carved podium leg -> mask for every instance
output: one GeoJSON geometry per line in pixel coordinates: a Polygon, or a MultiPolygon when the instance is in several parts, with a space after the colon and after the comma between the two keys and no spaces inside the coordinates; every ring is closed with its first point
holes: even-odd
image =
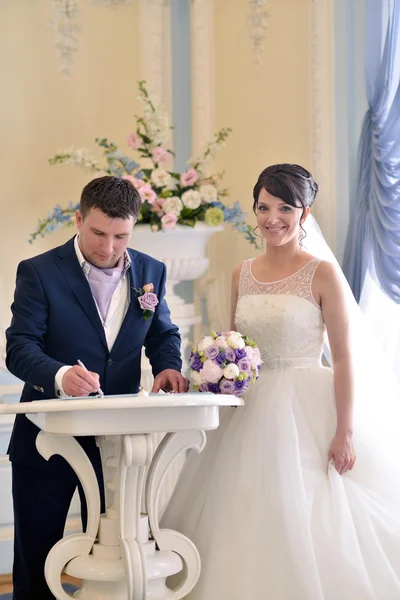
{"type": "Polygon", "coordinates": [[[86,533],[71,535],[59,541],[52,549],[48,555],[45,565],[45,575],[49,588],[58,600],[69,600],[70,596],[64,592],[61,583],[61,575],[68,562],[78,556],[88,556],[95,541],[99,525],[100,513],[100,498],[97,480],[94,470],[86,454],[76,440],[72,437],[59,436],[41,431],[37,436],[36,445],[40,454],[47,460],[54,454],[59,454],[70,464],[82,484],[86,499],[88,519],[86,533]]]}
{"type": "Polygon", "coordinates": [[[75,438],[40,432],[37,439],[38,450],[47,459],[57,453],[64,457],[78,475],[85,493],[88,510],[88,525],[86,533],[69,536],[59,541],[50,552],[46,561],[45,574],[50,589],[58,600],[67,600],[72,598],[62,589],[60,579],[63,571],[84,581],[82,587],[73,597],[82,600],[162,600],[183,598],[192,590],[200,575],[200,559],[197,549],[191,541],[180,533],[170,530],[160,530],[158,517],[161,489],[171,463],[178,454],[190,448],[202,451],[206,440],[204,432],[189,431],[167,435],[158,448],[152,461],[153,447],[152,434],[136,434],[120,436],[107,436],[98,438],[101,452],[105,477],[107,510],[100,517],[100,500],[97,481],[92,465],[75,438]],[[185,576],[178,588],[172,590],[165,585],[167,578],[182,571],[185,564],[185,576]],[[146,469],[148,470],[145,499],[148,516],[140,512],[146,469]]]}

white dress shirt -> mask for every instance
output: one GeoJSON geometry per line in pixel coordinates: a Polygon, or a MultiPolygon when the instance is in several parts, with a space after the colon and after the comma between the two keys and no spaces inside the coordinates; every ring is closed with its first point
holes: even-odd
{"type": "MultiPolygon", "coordinates": [[[[129,276],[127,272],[131,264],[131,260],[126,250],[124,258],[125,262],[123,275],[112,296],[105,321],[104,322],[96,302],[95,298],[93,298],[97,308],[100,320],[103,326],[108,348],[111,351],[119,332],[128,309],[130,302],[130,297],[129,276]]],[[[65,372],[71,368],[71,365],[65,365],[58,370],[55,377],[55,392],[57,397],[68,397],[62,387],[62,380],[65,372]]],[[[82,269],[87,278],[91,267],[90,263],[86,261],[80,249],[78,241],[80,235],[76,235],[74,242],[74,246],[77,258],[82,269]]],[[[76,356],[77,361],[83,357],[76,356]]]]}

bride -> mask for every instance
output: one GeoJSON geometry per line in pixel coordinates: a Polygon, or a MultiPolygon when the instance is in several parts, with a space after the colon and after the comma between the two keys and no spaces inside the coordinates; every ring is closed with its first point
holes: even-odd
{"type": "Polygon", "coordinates": [[[254,188],[254,211],[266,251],[262,256],[245,261],[234,270],[232,284],[232,327],[257,340],[264,360],[259,380],[245,396],[245,408],[230,409],[220,426],[211,436],[202,455],[191,454],[163,518],[163,526],[180,530],[196,544],[202,559],[202,572],[189,600],[399,600],[400,594],[400,396],[395,380],[370,341],[357,307],[344,278],[311,222],[310,208],[318,189],[310,173],[298,165],[284,164],[269,167],[261,173],[254,188]],[[322,365],[321,358],[327,332],[332,368],[322,365]]]}

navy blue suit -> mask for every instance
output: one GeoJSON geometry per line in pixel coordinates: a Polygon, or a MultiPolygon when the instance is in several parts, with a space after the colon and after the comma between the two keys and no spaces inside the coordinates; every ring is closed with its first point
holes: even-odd
{"type": "MultiPolygon", "coordinates": [[[[181,341],[178,329],[171,323],[169,310],[164,299],[166,273],[165,264],[134,250],[128,250],[132,263],[128,271],[131,299],[127,313],[112,349],[108,350],[103,328],[88,282],[77,258],[73,239],[62,246],[30,259],[21,262],[18,268],[12,321],[7,333],[7,367],[16,376],[25,382],[20,402],[55,398],[55,375],[63,365],[75,365],[80,358],[88,369],[100,375],[100,385],[105,395],[137,393],[140,381],[141,350],[143,345],[155,375],[167,368],[181,371],[180,345],[181,341]],[[159,302],[152,318],[145,320],[134,290],[152,282],[159,302]]],[[[56,456],[47,461],[40,456],[34,445],[39,429],[23,415],[17,415],[10,443],[9,452],[13,468],[13,486],[15,529],[14,600],[33,600],[53,598],[45,585],[42,573],[33,573],[31,567],[32,560],[37,571],[52,545],[61,537],[67,512],[77,481],[70,468],[64,460],[56,456]],[[37,532],[29,529],[35,520],[37,524],[37,532]],[[26,550],[30,538],[32,548],[26,550]],[[48,531],[42,531],[48,521],[48,531]],[[36,495],[36,501],[32,503],[32,495],[36,495]]],[[[103,487],[99,452],[93,437],[79,437],[78,441],[87,453],[97,473],[102,495],[103,487]]]]}

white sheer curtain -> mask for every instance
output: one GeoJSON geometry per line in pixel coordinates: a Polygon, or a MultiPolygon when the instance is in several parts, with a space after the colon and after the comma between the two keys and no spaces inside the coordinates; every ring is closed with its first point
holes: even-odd
{"type": "Polygon", "coordinates": [[[400,383],[400,305],[389,298],[379,285],[377,278],[374,274],[374,266],[372,264],[366,273],[359,303],[360,307],[366,318],[368,323],[383,351],[387,361],[394,371],[400,383]]]}

